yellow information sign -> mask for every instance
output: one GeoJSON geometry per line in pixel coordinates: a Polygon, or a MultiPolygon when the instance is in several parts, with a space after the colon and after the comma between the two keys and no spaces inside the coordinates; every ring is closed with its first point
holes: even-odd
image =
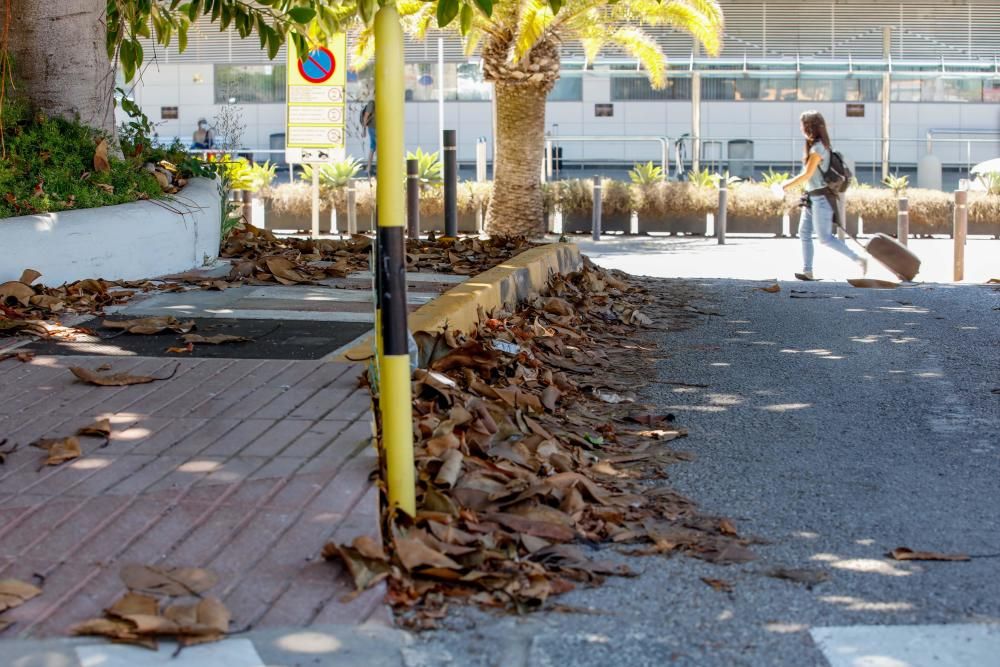
{"type": "Polygon", "coordinates": [[[286,114],[286,161],[292,163],[321,163],[343,158],[345,150],[346,110],[346,35],[338,34],[332,37],[326,46],[313,48],[309,53],[300,56],[292,40],[288,40],[286,114]]]}

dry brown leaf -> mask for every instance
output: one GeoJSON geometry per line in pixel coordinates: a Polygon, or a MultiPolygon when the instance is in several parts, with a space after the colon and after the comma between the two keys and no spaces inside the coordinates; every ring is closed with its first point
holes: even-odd
{"type": "Polygon", "coordinates": [[[19,280],[22,283],[29,286],[43,274],[33,269],[25,269],[22,274],[19,280]]]}
{"type": "Polygon", "coordinates": [[[185,343],[192,344],[207,344],[216,345],[230,343],[250,342],[252,339],[242,336],[222,334],[218,334],[211,336],[203,336],[196,334],[186,334],[181,338],[185,343]]]}
{"type": "Polygon", "coordinates": [[[42,465],[51,466],[59,465],[64,462],[78,458],[82,455],[82,451],[80,447],[79,440],[73,436],[63,438],[41,439],[31,445],[47,452],[48,456],[42,465]]]}
{"type": "Polygon", "coordinates": [[[770,293],[777,293],[781,291],[781,287],[778,283],[774,283],[774,284],[764,287],[755,288],[755,291],[760,291],[770,293]]]}
{"type": "Polygon", "coordinates": [[[216,576],[206,569],[186,567],[170,568],[165,567],[131,564],[123,567],[120,574],[123,581],[128,588],[133,591],[161,594],[174,596],[187,595],[197,595],[213,587],[217,582],[216,576]]]}
{"type": "Polygon", "coordinates": [[[99,173],[109,173],[111,169],[109,159],[109,147],[107,139],[101,139],[96,146],[93,162],[94,170],[99,173]]]}
{"type": "Polygon", "coordinates": [[[129,621],[123,619],[101,618],[96,618],[84,622],[72,627],[70,632],[75,635],[101,636],[118,642],[138,645],[155,650],[158,645],[155,638],[140,636],[136,631],[135,625],[129,621]]]}
{"type": "Polygon", "coordinates": [[[112,430],[110,419],[106,418],[98,420],[93,423],[78,429],[76,435],[109,438],[112,430]]]}
{"type": "Polygon", "coordinates": [[[280,282],[288,284],[310,283],[314,282],[297,270],[296,265],[291,261],[284,257],[267,257],[263,261],[270,273],[280,282]]]}
{"type": "Polygon", "coordinates": [[[194,321],[181,322],[172,316],[159,316],[130,320],[106,320],[102,321],[102,327],[115,330],[124,330],[131,334],[148,335],[158,334],[168,330],[178,333],[188,333],[196,327],[194,321]]]}
{"type": "Polygon", "coordinates": [[[898,547],[887,554],[887,556],[895,560],[902,561],[910,560],[933,561],[967,561],[971,560],[970,556],[959,553],[949,554],[945,553],[922,551],[916,551],[906,547],[898,547]]]}
{"type": "Polygon", "coordinates": [[[406,537],[396,537],[395,541],[395,552],[401,564],[408,570],[413,570],[417,568],[426,567],[460,570],[461,566],[449,557],[431,548],[418,539],[406,537]]]}
{"type": "Polygon", "coordinates": [[[15,359],[20,362],[25,363],[33,361],[35,357],[35,353],[32,351],[19,351],[21,352],[8,353],[0,355],[0,362],[9,359],[15,359]]]}
{"type": "Polygon", "coordinates": [[[120,618],[137,614],[154,616],[159,614],[159,604],[156,598],[143,594],[132,592],[127,592],[124,596],[115,602],[112,606],[105,610],[106,614],[120,618]]]}
{"type": "Polygon", "coordinates": [[[435,479],[436,483],[447,488],[453,487],[457,481],[462,471],[462,466],[464,455],[457,449],[450,449],[442,455],[442,465],[435,479]]]}
{"type": "Polygon", "coordinates": [[[41,594],[42,590],[32,585],[16,579],[4,579],[0,581],[0,612],[16,607],[33,598],[41,594]]]}
{"type": "Polygon", "coordinates": [[[766,574],[771,577],[782,579],[804,584],[810,587],[823,582],[829,580],[830,576],[828,572],[822,570],[805,568],[779,568],[770,569],[766,574]]]}
{"type": "Polygon", "coordinates": [[[35,292],[33,288],[19,281],[10,281],[0,284],[0,304],[5,304],[18,303],[23,306],[29,306],[31,297],[35,296],[35,292]]]}
{"type": "Polygon", "coordinates": [[[136,376],[125,373],[111,374],[101,374],[82,367],[70,367],[69,370],[80,380],[86,383],[101,386],[125,386],[150,383],[156,381],[160,381],[172,378],[179,368],[178,364],[170,375],[161,378],[149,376],[136,376]]]}
{"type": "Polygon", "coordinates": [[[194,348],[194,343],[189,343],[182,347],[170,347],[166,348],[165,352],[172,354],[187,354],[193,352],[194,348]]]}
{"type": "Polygon", "coordinates": [[[851,278],[846,281],[856,288],[886,288],[886,289],[898,287],[898,283],[883,280],[866,278],[851,278]]]}
{"type": "Polygon", "coordinates": [[[385,557],[373,557],[365,555],[358,548],[338,545],[334,543],[328,543],[323,550],[323,557],[329,560],[339,559],[344,565],[353,580],[357,590],[364,590],[386,578],[390,571],[390,565],[385,557]]]}
{"type": "Polygon", "coordinates": [[[732,592],[733,588],[731,583],[721,579],[702,577],[701,581],[712,587],[714,590],[727,593],[732,592]]]}

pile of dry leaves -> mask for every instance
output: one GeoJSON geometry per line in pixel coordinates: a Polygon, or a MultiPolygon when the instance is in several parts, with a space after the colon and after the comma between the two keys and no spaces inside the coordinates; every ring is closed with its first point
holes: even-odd
{"type": "Polygon", "coordinates": [[[659,415],[636,403],[633,391],[647,377],[654,349],[642,346],[640,331],[668,312],[685,315],[691,308],[683,303],[653,303],[648,295],[624,274],[606,272],[588,263],[580,272],[552,277],[545,293],[511,312],[495,313],[472,334],[418,334],[421,357],[414,379],[413,411],[418,488],[418,516],[385,516],[386,549],[366,538],[349,545],[328,544],[324,555],[342,560],[361,589],[388,577],[391,601],[414,628],[430,625],[452,599],[466,599],[484,606],[532,608],[582,582],[597,583],[606,575],[630,575],[626,567],[593,556],[595,549],[638,543],[625,553],[684,553],[719,563],[744,562],[754,557],[729,520],[697,514],[693,503],[663,484],[665,465],[692,458],[667,444],[686,433],[673,424],[673,415],[659,415]]]}
{"type": "Polygon", "coordinates": [[[41,594],[41,589],[22,581],[15,579],[2,579],[0,582],[0,633],[10,625],[10,622],[3,619],[2,614],[7,610],[16,607],[41,594]]]}
{"type": "Polygon", "coordinates": [[[218,598],[201,596],[216,584],[217,578],[212,572],[197,568],[173,568],[139,565],[126,565],[121,572],[121,577],[129,591],[104,612],[104,616],[80,623],[72,629],[73,634],[102,636],[117,642],[140,645],[154,650],[158,648],[158,639],[167,638],[175,641],[182,647],[219,640],[228,634],[231,614],[218,598]]]}

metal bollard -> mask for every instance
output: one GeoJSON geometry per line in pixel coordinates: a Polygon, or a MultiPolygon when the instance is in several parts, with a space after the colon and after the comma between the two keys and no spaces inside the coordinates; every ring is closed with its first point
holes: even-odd
{"type": "Polygon", "coordinates": [[[954,281],[958,282],[964,279],[965,244],[967,233],[967,219],[968,211],[967,206],[968,192],[964,190],[955,190],[954,195],[955,202],[954,211],[953,226],[954,248],[954,281]]]}
{"type": "Polygon", "coordinates": [[[454,238],[458,236],[457,207],[457,181],[458,177],[457,162],[457,132],[453,130],[443,130],[443,142],[444,154],[443,158],[444,168],[444,208],[445,236],[454,238]]]}
{"type": "Polygon", "coordinates": [[[420,192],[419,171],[419,161],[416,159],[407,159],[406,163],[407,177],[406,190],[407,212],[407,234],[410,239],[418,239],[420,234],[419,203],[420,192]]]}
{"type": "Polygon", "coordinates": [[[595,176],[593,182],[593,202],[592,225],[592,238],[595,242],[601,240],[602,199],[602,185],[600,176],[595,176]]]}
{"type": "Polygon", "coordinates": [[[356,184],[352,178],[347,185],[346,203],[347,209],[347,232],[349,236],[357,235],[357,221],[356,198],[356,184]]]}
{"type": "Polygon", "coordinates": [[[727,215],[728,193],[728,173],[720,179],[718,212],[715,222],[716,233],[718,245],[726,245],[726,239],[727,215]]]}
{"type": "Polygon", "coordinates": [[[908,197],[902,196],[898,198],[897,207],[897,241],[904,246],[908,245],[909,230],[908,197]]]}
{"type": "Polygon", "coordinates": [[[476,181],[483,182],[487,180],[487,140],[485,136],[480,136],[477,141],[476,152],[476,181]]]}

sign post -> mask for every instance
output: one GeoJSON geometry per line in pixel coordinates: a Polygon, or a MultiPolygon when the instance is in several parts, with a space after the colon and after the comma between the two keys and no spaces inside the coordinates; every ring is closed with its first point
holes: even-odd
{"type": "Polygon", "coordinates": [[[298,54],[294,42],[288,40],[286,107],[286,161],[290,164],[315,164],[312,176],[312,237],[319,236],[319,166],[344,157],[345,143],[346,35],[338,34],[332,37],[326,46],[313,47],[307,54],[298,54]]]}

